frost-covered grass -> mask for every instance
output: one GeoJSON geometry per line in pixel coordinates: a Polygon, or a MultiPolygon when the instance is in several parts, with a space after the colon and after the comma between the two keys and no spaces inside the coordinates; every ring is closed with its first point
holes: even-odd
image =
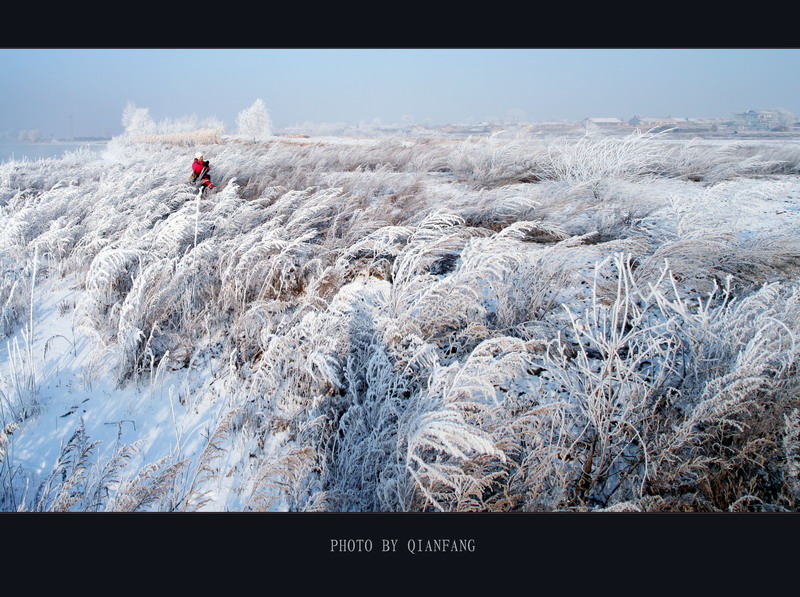
{"type": "Polygon", "coordinates": [[[800,219],[800,144],[676,142],[639,134],[626,138],[538,139],[325,139],[211,140],[197,148],[163,138],[148,142],[114,139],[100,159],[80,152],[58,159],[0,164],[0,506],[4,510],[207,510],[454,511],[577,510],[698,511],[798,510],[800,382],[796,381],[800,316],[798,223],[800,219]],[[211,161],[215,192],[203,198],[188,183],[189,163],[198,149],[211,161]]]}

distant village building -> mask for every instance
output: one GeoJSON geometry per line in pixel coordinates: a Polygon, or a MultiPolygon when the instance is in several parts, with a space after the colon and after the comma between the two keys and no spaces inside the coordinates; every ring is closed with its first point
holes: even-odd
{"type": "Polygon", "coordinates": [[[737,124],[748,128],[760,130],[768,130],[788,128],[793,126],[796,121],[795,115],[785,110],[750,110],[734,115],[737,124]]]}
{"type": "Polygon", "coordinates": [[[585,126],[614,127],[623,125],[623,120],[616,118],[593,117],[595,118],[585,118],[582,122],[585,126]]]}

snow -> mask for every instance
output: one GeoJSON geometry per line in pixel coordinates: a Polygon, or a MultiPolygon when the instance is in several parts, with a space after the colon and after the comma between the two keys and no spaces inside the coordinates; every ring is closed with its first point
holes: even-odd
{"type": "MultiPolygon", "coordinates": [[[[2,380],[13,380],[14,355],[11,346],[24,346],[34,357],[33,374],[37,381],[37,411],[14,436],[12,457],[15,465],[41,476],[46,475],[53,467],[64,446],[81,421],[93,441],[100,441],[95,457],[96,466],[109,460],[118,444],[142,442],[143,448],[131,464],[134,469],[163,458],[178,460],[196,456],[205,444],[203,434],[208,434],[225,405],[223,396],[199,406],[194,398],[199,392],[207,396],[214,386],[197,377],[197,371],[182,370],[161,372],[153,383],[116,385],[109,359],[96,358],[100,348],[75,325],[73,309],[61,310],[59,305],[73,303],[77,291],[64,289],[63,281],[49,280],[34,291],[34,336],[29,346],[22,330],[9,338],[0,356],[2,380]]],[[[216,503],[225,503],[230,488],[221,477],[216,486],[216,503]]]]}

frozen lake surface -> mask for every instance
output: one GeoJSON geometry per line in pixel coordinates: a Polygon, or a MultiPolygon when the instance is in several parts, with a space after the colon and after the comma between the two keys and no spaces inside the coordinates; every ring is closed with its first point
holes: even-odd
{"type": "Polygon", "coordinates": [[[0,162],[5,162],[13,160],[31,160],[44,159],[63,156],[66,152],[73,151],[83,148],[87,148],[93,151],[97,151],[105,147],[106,141],[62,142],[22,143],[10,141],[0,141],[0,162]]]}

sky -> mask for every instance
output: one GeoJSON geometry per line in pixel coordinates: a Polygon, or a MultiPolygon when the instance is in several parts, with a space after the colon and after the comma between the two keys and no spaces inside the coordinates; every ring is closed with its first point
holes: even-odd
{"type": "Polygon", "coordinates": [[[154,121],[192,116],[222,120],[228,132],[236,132],[236,115],[259,99],[264,100],[275,130],[307,123],[382,123],[460,124],[502,120],[577,121],[590,117],[658,116],[728,118],[734,113],[754,109],[785,109],[800,116],[800,49],[666,49],[420,48],[208,49],[0,48],[0,135],[19,130],[36,130],[51,137],[110,136],[122,133],[122,111],[129,102],[148,110],[154,121]]]}

